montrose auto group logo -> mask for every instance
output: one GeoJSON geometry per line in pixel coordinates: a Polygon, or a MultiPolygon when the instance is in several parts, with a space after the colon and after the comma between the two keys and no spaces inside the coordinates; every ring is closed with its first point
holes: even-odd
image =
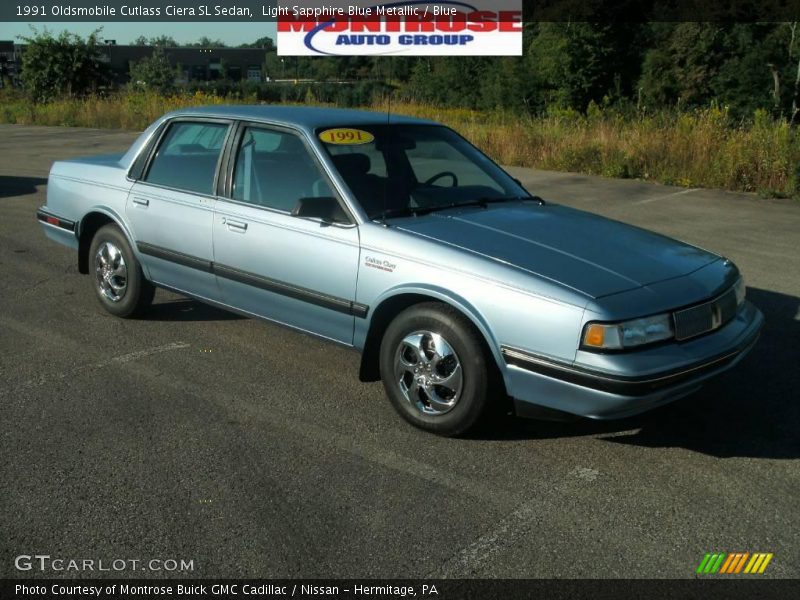
{"type": "Polygon", "coordinates": [[[373,56],[428,56],[439,55],[462,56],[517,56],[522,54],[522,15],[521,0],[455,0],[448,2],[431,2],[424,0],[405,0],[378,4],[374,0],[354,1],[349,4],[325,5],[318,3],[304,5],[288,2],[279,2],[276,13],[278,54],[284,56],[346,56],[350,55],[373,56]]]}

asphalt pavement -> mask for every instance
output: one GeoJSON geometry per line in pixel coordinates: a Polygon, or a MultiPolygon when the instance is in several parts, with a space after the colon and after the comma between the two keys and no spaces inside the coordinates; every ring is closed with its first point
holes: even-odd
{"type": "Polygon", "coordinates": [[[680,238],[732,258],[746,276],[749,298],[764,312],[767,324],[757,348],[734,370],[689,398],[639,417],[613,422],[548,423],[502,417],[471,439],[443,439],[410,427],[393,412],[380,383],[359,383],[357,353],[268,323],[245,319],[160,290],[146,318],[120,321],[101,310],[88,277],[77,274],[76,254],[45,239],[34,213],[45,202],[46,176],[53,159],[125,150],[136,135],[130,132],[0,125],[0,555],[0,577],[59,576],[51,570],[18,571],[16,556],[42,554],[64,559],[192,561],[192,569],[110,573],[115,575],[221,577],[692,577],[705,552],[770,552],[775,555],[763,577],[800,577],[800,204],[795,201],[524,169],[509,169],[532,191],[551,201],[584,209],[680,238]]]}

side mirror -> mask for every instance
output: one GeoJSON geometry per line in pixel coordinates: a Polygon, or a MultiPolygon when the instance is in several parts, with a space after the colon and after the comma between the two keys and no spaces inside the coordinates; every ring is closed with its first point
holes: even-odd
{"type": "Polygon", "coordinates": [[[308,197],[299,199],[291,213],[293,216],[307,218],[316,218],[328,223],[346,223],[350,221],[335,197],[308,197]]]}

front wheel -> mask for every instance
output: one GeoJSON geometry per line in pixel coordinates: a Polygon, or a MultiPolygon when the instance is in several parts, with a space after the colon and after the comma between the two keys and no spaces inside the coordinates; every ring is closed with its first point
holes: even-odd
{"type": "Polygon", "coordinates": [[[116,225],[108,224],[99,229],[92,240],[89,257],[94,270],[94,289],[100,303],[107,311],[116,316],[124,318],[137,316],[149,307],[153,299],[155,290],[153,285],[145,279],[141,267],[124,235],[116,225]]]}
{"type": "Polygon", "coordinates": [[[439,303],[426,303],[413,306],[399,314],[385,331],[380,350],[380,371],[385,389],[394,407],[400,415],[415,426],[438,434],[452,436],[463,434],[474,427],[487,408],[490,378],[486,353],[478,332],[466,318],[453,308],[439,303]]]}

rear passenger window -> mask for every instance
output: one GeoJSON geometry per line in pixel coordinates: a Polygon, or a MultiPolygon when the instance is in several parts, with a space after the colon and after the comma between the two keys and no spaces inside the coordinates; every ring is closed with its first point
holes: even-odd
{"type": "Polygon", "coordinates": [[[213,183],[217,165],[227,131],[229,125],[214,123],[201,123],[179,122],[171,125],[159,147],[144,180],[150,183],[202,194],[214,194],[213,183]]]}
{"type": "Polygon", "coordinates": [[[244,131],[237,154],[233,182],[233,199],[290,213],[300,198],[334,196],[325,177],[300,139],[295,135],[289,133],[255,128],[249,128],[244,131]]]}

